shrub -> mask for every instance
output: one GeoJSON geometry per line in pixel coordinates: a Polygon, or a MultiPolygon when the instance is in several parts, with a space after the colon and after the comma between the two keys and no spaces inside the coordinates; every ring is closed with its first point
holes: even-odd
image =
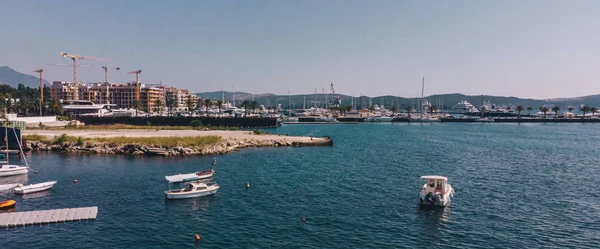
{"type": "Polygon", "coordinates": [[[192,120],[190,123],[191,126],[195,128],[197,128],[203,125],[201,121],[199,120],[192,120]]]}
{"type": "Polygon", "coordinates": [[[263,132],[259,130],[256,129],[252,132],[256,135],[264,134],[263,133],[263,132]]]}
{"type": "Polygon", "coordinates": [[[147,121],[146,124],[146,126],[152,126],[152,123],[149,121],[147,121]]]}

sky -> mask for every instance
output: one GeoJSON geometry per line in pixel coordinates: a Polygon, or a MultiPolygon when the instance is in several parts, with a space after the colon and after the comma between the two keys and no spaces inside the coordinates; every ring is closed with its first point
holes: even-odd
{"type": "MultiPolygon", "coordinates": [[[[60,56],[60,52],[110,59],[109,65],[122,67],[122,71],[109,71],[110,82],[134,81],[135,77],[126,72],[141,69],[140,79],[143,83],[175,86],[197,92],[227,90],[257,93],[300,94],[328,91],[332,82],[337,93],[373,96],[384,95],[417,96],[421,94],[421,80],[425,76],[425,95],[445,93],[512,96],[540,99],[600,94],[600,1],[566,0],[559,1],[545,0],[462,1],[352,0],[284,0],[204,1],[184,0],[172,1],[114,0],[92,1],[0,0],[0,65],[6,65],[26,74],[43,67],[46,80],[73,81],[72,67],[47,64],[70,64],[70,60],[60,56]]],[[[79,81],[96,82],[105,80],[102,68],[78,68],[79,81]]],[[[103,62],[81,59],[78,64],[102,66],[103,62]]]]}

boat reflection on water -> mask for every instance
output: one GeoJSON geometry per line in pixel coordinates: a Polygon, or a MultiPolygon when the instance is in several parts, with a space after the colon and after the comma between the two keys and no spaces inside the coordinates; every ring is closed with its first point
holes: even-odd
{"type": "Polygon", "coordinates": [[[19,183],[23,184],[27,183],[28,179],[28,174],[23,174],[19,175],[9,176],[0,177],[0,185],[4,184],[19,183]]]}
{"type": "Polygon", "coordinates": [[[0,209],[0,213],[9,213],[14,212],[16,211],[16,207],[11,207],[13,208],[5,209],[0,209]]]}
{"type": "Polygon", "coordinates": [[[450,210],[449,206],[444,207],[426,206],[421,206],[418,208],[421,216],[426,222],[433,223],[448,222],[450,210]]]}
{"type": "Polygon", "coordinates": [[[165,207],[168,209],[185,209],[191,211],[200,211],[204,212],[208,210],[210,203],[213,198],[216,198],[214,194],[210,196],[207,196],[199,198],[179,199],[174,201],[169,199],[165,199],[165,207]]]}
{"type": "Polygon", "coordinates": [[[22,195],[22,199],[35,199],[47,197],[51,196],[53,190],[51,189],[48,190],[40,192],[30,193],[22,195]]]}

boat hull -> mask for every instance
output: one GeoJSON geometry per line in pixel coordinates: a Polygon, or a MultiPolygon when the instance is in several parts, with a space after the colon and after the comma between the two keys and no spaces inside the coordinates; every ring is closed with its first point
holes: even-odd
{"type": "Polygon", "coordinates": [[[50,183],[45,183],[29,185],[17,188],[14,189],[15,193],[18,194],[27,194],[32,193],[45,191],[53,188],[53,185],[57,182],[48,182],[50,183]]]}
{"type": "Polygon", "coordinates": [[[165,194],[167,199],[185,199],[201,197],[212,195],[216,194],[219,188],[217,186],[216,188],[204,191],[198,192],[187,193],[185,192],[176,192],[166,191],[165,194]]]}
{"type": "Polygon", "coordinates": [[[16,205],[16,201],[12,200],[8,200],[0,202],[0,209],[8,209],[14,207],[16,205]]]}
{"type": "Polygon", "coordinates": [[[184,181],[202,180],[212,178],[214,174],[214,171],[210,170],[212,171],[200,172],[193,173],[187,174],[182,174],[169,176],[165,176],[165,178],[168,182],[173,183],[186,182],[184,181]]]}
{"type": "Polygon", "coordinates": [[[29,167],[16,166],[10,165],[2,165],[2,166],[0,169],[0,177],[3,176],[11,176],[24,174],[28,173],[29,169],[29,167]]]}

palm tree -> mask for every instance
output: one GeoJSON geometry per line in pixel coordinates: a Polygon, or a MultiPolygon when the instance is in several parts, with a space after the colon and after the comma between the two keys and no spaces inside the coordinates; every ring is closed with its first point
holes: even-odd
{"type": "Polygon", "coordinates": [[[223,108],[224,101],[222,100],[218,100],[216,106],[217,104],[218,110],[219,115],[221,112],[222,106],[223,108]]]}
{"type": "Polygon", "coordinates": [[[549,108],[545,106],[543,106],[539,108],[540,111],[544,113],[544,119],[546,118],[546,114],[549,110],[549,108]]]}
{"type": "Polygon", "coordinates": [[[487,110],[485,106],[482,106],[480,109],[481,117],[484,117],[484,115],[486,111],[487,110]]]}
{"type": "Polygon", "coordinates": [[[393,106],[389,109],[391,110],[394,115],[398,109],[396,106],[393,106]]]}
{"type": "Polygon", "coordinates": [[[518,117],[520,118],[521,113],[524,109],[525,108],[521,105],[518,105],[517,107],[518,117]]]}
{"type": "Polygon", "coordinates": [[[531,111],[534,109],[531,107],[527,107],[528,115],[531,116],[531,111]]]}
{"type": "Polygon", "coordinates": [[[131,102],[131,108],[134,108],[135,110],[135,115],[137,118],[138,114],[138,110],[141,109],[142,105],[143,104],[139,101],[135,100],[131,102]]]}
{"type": "Polygon", "coordinates": [[[593,117],[594,116],[597,110],[597,108],[595,107],[590,107],[590,114],[591,112],[593,117]]]}
{"type": "Polygon", "coordinates": [[[213,106],[212,105],[213,101],[209,99],[204,99],[203,103],[204,102],[205,111],[208,111],[209,108],[213,106]]]}
{"type": "Polygon", "coordinates": [[[190,112],[191,109],[192,111],[195,107],[195,104],[191,97],[188,97],[187,101],[186,102],[186,107],[188,112],[190,112]]]}
{"type": "Polygon", "coordinates": [[[559,106],[555,105],[550,109],[555,113],[555,117],[559,116],[558,115],[558,112],[561,108],[559,106]]]}
{"type": "Polygon", "coordinates": [[[435,111],[436,107],[434,105],[430,105],[427,109],[428,109],[429,113],[433,113],[435,111]]]}
{"type": "Polygon", "coordinates": [[[49,112],[55,115],[63,115],[64,110],[63,109],[62,103],[56,100],[51,100],[48,106],[49,112]]]}
{"type": "Polygon", "coordinates": [[[248,110],[250,105],[250,101],[249,100],[245,100],[240,104],[244,107],[245,115],[246,117],[248,114],[248,110]]]}
{"type": "Polygon", "coordinates": [[[372,112],[373,112],[374,108],[374,106],[370,105],[372,106],[369,106],[368,110],[372,112]]]}
{"type": "Polygon", "coordinates": [[[414,108],[410,105],[406,107],[406,111],[407,111],[409,119],[411,116],[412,111],[413,113],[414,108]]]}
{"type": "Polygon", "coordinates": [[[260,107],[259,106],[257,102],[258,101],[251,101],[250,104],[250,108],[254,111],[252,112],[256,112],[256,109],[260,107]]]}
{"type": "Polygon", "coordinates": [[[571,106],[569,106],[567,110],[570,112],[571,112],[575,109],[571,106]]]}
{"type": "Polygon", "coordinates": [[[589,107],[586,105],[584,105],[580,110],[582,113],[583,111],[583,118],[585,118],[586,113],[590,111],[590,107],[589,107]]]}
{"type": "Polygon", "coordinates": [[[177,105],[177,101],[175,99],[171,98],[167,98],[166,102],[165,104],[168,109],[169,116],[171,116],[173,111],[176,107],[177,105]]]}
{"type": "Polygon", "coordinates": [[[154,105],[155,112],[162,112],[162,107],[164,106],[163,102],[159,99],[156,99],[158,100],[155,100],[154,105]]]}

